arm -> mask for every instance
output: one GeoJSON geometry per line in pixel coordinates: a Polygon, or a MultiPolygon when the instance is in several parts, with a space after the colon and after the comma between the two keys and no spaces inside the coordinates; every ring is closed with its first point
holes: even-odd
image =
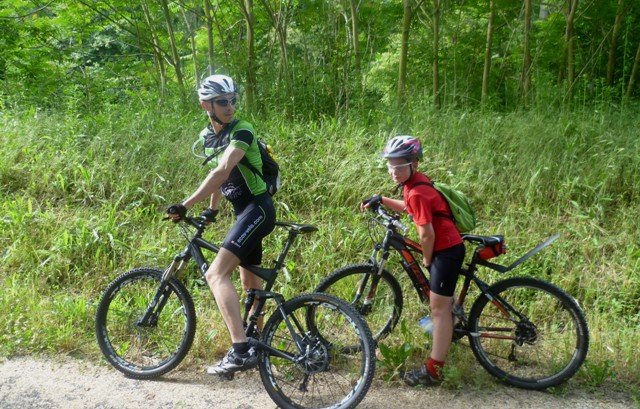
{"type": "MultiPolygon", "coordinates": [[[[406,207],[404,201],[376,195],[372,199],[378,197],[380,198],[379,203],[386,207],[399,213],[406,213],[406,207]]],[[[360,204],[360,211],[364,211],[370,207],[371,205],[369,201],[370,199],[368,199],[360,204]]]]}
{"type": "Polygon", "coordinates": [[[431,264],[435,239],[435,234],[432,223],[429,223],[425,225],[416,225],[420,243],[422,248],[423,258],[423,262],[426,267],[429,267],[431,264]]]}
{"type": "Polygon", "coordinates": [[[382,203],[382,205],[387,207],[396,212],[401,213],[406,213],[406,206],[403,200],[392,199],[387,197],[382,197],[381,205],[382,203]]]}
{"type": "Polygon", "coordinates": [[[209,208],[213,210],[217,210],[220,201],[222,196],[219,190],[216,190],[211,194],[209,208]]]}
{"type": "MultiPolygon", "coordinates": [[[[245,154],[244,150],[229,146],[224,153],[216,168],[212,170],[194,193],[182,203],[185,208],[190,209],[194,204],[203,200],[209,196],[216,196],[217,193],[217,203],[220,200],[218,191],[220,187],[228,178],[232,170],[239,162],[245,154]]],[[[214,197],[212,197],[211,202],[213,205],[214,197]]]]}

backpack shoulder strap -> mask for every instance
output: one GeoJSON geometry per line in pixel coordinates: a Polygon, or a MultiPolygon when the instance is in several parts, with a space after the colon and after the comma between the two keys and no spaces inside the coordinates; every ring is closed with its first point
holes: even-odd
{"type": "Polygon", "coordinates": [[[216,138],[222,137],[224,143],[210,155],[208,155],[202,165],[205,165],[220,153],[220,152],[228,147],[229,143],[230,136],[233,129],[239,121],[236,119],[222,129],[219,133],[214,136],[216,138]]]}
{"type": "Polygon", "coordinates": [[[434,183],[432,182],[417,182],[411,186],[410,190],[411,190],[417,186],[424,185],[429,186],[435,188],[434,183]]]}
{"type": "Polygon", "coordinates": [[[433,214],[437,216],[445,217],[447,218],[454,219],[452,210],[447,199],[435,186],[434,182],[430,181],[432,182],[417,182],[413,185],[412,185],[410,189],[412,189],[416,187],[417,186],[423,185],[432,187],[442,198],[446,204],[449,209],[449,214],[442,212],[434,212],[433,214]]]}

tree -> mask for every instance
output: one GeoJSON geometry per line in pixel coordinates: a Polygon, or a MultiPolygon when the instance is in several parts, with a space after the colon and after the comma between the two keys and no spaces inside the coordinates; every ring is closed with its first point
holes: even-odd
{"type": "Polygon", "coordinates": [[[291,0],[279,1],[279,9],[276,11],[275,7],[270,4],[270,0],[260,0],[267,13],[269,19],[278,39],[280,54],[280,66],[279,75],[280,79],[284,84],[287,96],[290,97],[292,84],[289,72],[289,65],[287,47],[287,34],[289,15],[292,4],[291,0]]]}
{"type": "Polygon", "coordinates": [[[161,5],[167,27],[167,31],[169,35],[171,52],[172,58],[172,64],[174,68],[180,91],[183,97],[183,99],[185,95],[184,82],[181,67],[180,57],[178,52],[178,48],[176,43],[172,20],[172,17],[169,10],[167,0],[160,0],[161,5]]]}
{"type": "Polygon", "coordinates": [[[254,112],[255,110],[256,86],[257,84],[256,71],[255,39],[255,25],[253,5],[253,0],[237,0],[237,3],[245,18],[246,28],[246,42],[247,54],[246,58],[247,62],[246,75],[245,100],[245,108],[250,112],[254,112]]]}
{"type": "Polygon", "coordinates": [[[618,0],[615,20],[612,32],[607,65],[607,85],[612,86],[614,82],[616,59],[617,41],[622,25],[622,21],[624,5],[624,0],[618,0]]]}
{"type": "Polygon", "coordinates": [[[575,80],[575,52],[574,29],[574,22],[579,0],[569,0],[566,18],[566,26],[563,41],[562,57],[561,68],[559,72],[559,80],[562,81],[564,77],[565,71],[567,72],[568,88],[564,99],[571,100],[573,95],[573,88],[575,80]]]}
{"type": "Polygon", "coordinates": [[[403,11],[402,30],[401,45],[399,65],[398,83],[397,90],[397,103],[400,107],[404,102],[407,71],[407,64],[410,29],[413,11],[411,5],[411,0],[403,0],[403,11]]]}
{"type": "Polygon", "coordinates": [[[207,40],[208,74],[211,75],[215,72],[214,53],[213,21],[212,10],[210,0],[203,0],[204,6],[204,13],[207,36],[207,40]]]}
{"type": "Polygon", "coordinates": [[[440,84],[439,50],[440,36],[440,26],[441,4],[441,0],[433,0],[433,4],[434,8],[433,13],[433,90],[434,106],[437,110],[441,107],[440,84]]]}
{"type": "Polygon", "coordinates": [[[640,44],[639,42],[633,65],[628,84],[625,97],[629,100],[632,94],[636,79],[640,70],[640,44]]]}
{"type": "Polygon", "coordinates": [[[489,91],[489,82],[491,69],[492,49],[492,44],[494,28],[495,10],[495,4],[494,0],[489,0],[489,14],[487,26],[486,39],[485,43],[484,64],[482,80],[481,103],[484,106],[487,102],[489,91]]]}
{"type": "Polygon", "coordinates": [[[522,100],[525,106],[528,106],[531,82],[531,69],[532,65],[531,48],[531,30],[532,8],[532,4],[531,0],[524,0],[524,34],[523,57],[523,63],[521,77],[522,100]]]}
{"type": "Polygon", "coordinates": [[[354,65],[355,71],[358,76],[360,75],[361,63],[361,53],[359,45],[359,33],[358,12],[358,8],[355,0],[349,0],[350,9],[351,15],[351,21],[352,39],[354,58],[354,65]]]}

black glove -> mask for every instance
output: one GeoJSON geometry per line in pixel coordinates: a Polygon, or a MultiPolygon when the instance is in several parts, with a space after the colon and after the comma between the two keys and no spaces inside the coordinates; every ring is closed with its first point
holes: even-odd
{"type": "Polygon", "coordinates": [[[182,219],[186,217],[187,209],[181,204],[174,204],[170,206],[169,206],[166,212],[168,214],[176,214],[180,217],[177,219],[173,219],[172,221],[176,223],[182,219]]]}
{"type": "Polygon", "coordinates": [[[366,206],[372,207],[376,207],[382,203],[382,196],[380,195],[375,195],[371,197],[362,201],[362,204],[366,206]]]}
{"type": "Polygon", "coordinates": [[[201,213],[200,217],[204,219],[205,221],[209,223],[214,222],[218,213],[218,210],[216,209],[207,208],[201,213]]]}

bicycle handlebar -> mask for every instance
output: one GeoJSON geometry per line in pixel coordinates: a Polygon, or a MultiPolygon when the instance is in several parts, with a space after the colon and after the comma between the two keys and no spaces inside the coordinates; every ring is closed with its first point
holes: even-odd
{"type": "Polygon", "coordinates": [[[398,215],[393,215],[388,212],[381,204],[376,204],[369,207],[370,211],[379,215],[384,221],[388,227],[393,227],[401,230],[406,233],[409,229],[409,228],[403,225],[399,220],[400,216],[398,215]]]}

